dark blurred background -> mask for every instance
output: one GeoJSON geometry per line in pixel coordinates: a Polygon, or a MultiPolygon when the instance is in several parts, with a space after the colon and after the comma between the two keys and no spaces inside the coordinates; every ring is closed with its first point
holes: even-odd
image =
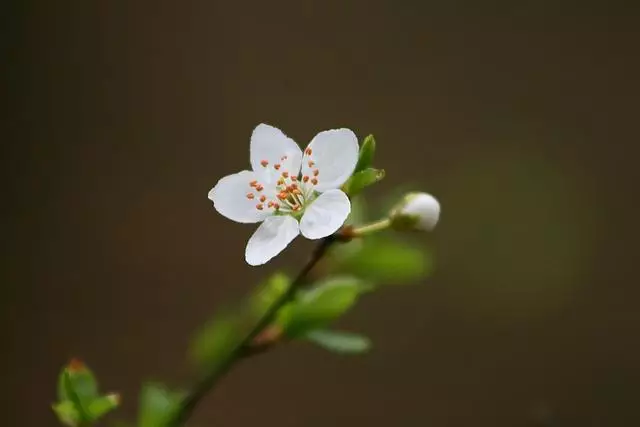
{"type": "Polygon", "coordinates": [[[197,411],[194,426],[531,426],[638,426],[640,292],[637,281],[639,40],[638,9],[609,3],[467,2],[346,1],[230,2],[54,1],[24,2],[4,18],[5,92],[13,102],[3,139],[4,183],[1,301],[3,426],[57,426],[51,411],[58,369],[72,356],[82,357],[96,371],[105,390],[121,390],[125,404],[116,416],[133,418],[140,383],[153,378],[174,386],[187,385],[192,377],[184,356],[190,334],[219,307],[247,293],[256,282],[280,266],[295,269],[311,246],[301,241],[266,268],[249,268],[243,260],[244,246],[254,227],[231,223],[215,212],[206,194],[219,178],[247,166],[250,131],[261,121],[278,126],[303,145],[319,130],[347,126],[361,137],[373,132],[379,143],[377,166],[387,168],[387,180],[369,194],[370,203],[382,202],[386,193],[406,184],[435,194],[444,206],[441,222],[433,237],[436,270],[426,283],[392,287],[366,299],[343,323],[344,327],[371,335],[376,351],[365,357],[342,358],[305,344],[294,344],[257,358],[233,371],[197,411]]]}

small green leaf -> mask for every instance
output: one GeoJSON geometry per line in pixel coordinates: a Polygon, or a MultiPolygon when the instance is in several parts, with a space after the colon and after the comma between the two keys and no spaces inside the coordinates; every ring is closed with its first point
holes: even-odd
{"type": "Polygon", "coordinates": [[[73,427],[78,426],[82,420],[79,413],[76,408],[75,403],[69,400],[66,400],[53,405],[52,408],[60,422],[65,425],[73,427]]]}
{"type": "Polygon", "coordinates": [[[373,135],[368,135],[363,142],[359,154],[359,158],[354,172],[359,172],[368,168],[372,167],[376,148],[376,142],[373,135]]]}
{"type": "Polygon", "coordinates": [[[313,330],[306,334],[307,339],[324,348],[335,353],[348,354],[359,354],[369,351],[371,347],[371,341],[366,337],[361,335],[339,331],[323,330],[313,330]]]}
{"type": "Polygon", "coordinates": [[[79,360],[73,359],[62,371],[59,377],[58,384],[58,399],[60,402],[69,401],[73,402],[78,413],[81,421],[90,421],[90,417],[87,411],[87,409],[91,402],[98,397],[98,393],[97,382],[91,370],[79,360]]]}
{"type": "Polygon", "coordinates": [[[97,398],[92,401],[89,405],[87,411],[90,416],[92,421],[96,421],[103,416],[109,412],[117,408],[119,404],[120,400],[119,395],[115,394],[109,394],[97,398]]]}
{"type": "Polygon", "coordinates": [[[312,330],[325,327],[333,321],[345,314],[355,303],[360,294],[370,290],[370,286],[355,278],[345,277],[329,279],[320,283],[310,290],[301,292],[297,295],[296,299],[281,309],[275,322],[283,329],[286,336],[296,338],[312,330]]]}
{"type": "Polygon", "coordinates": [[[405,243],[386,238],[370,237],[362,240],[362,245],[350,253],[343,252],[341,257],[335,257],[337,271],[357,276],[375,283],[399,283],[415,281],[426,276],[430,269],[430,258],[424,249],[405,243]]]}
{"type": "Polygon", "coordinates": [[[146,384],[143,388],[140,399],[140,407],[137,427],[165,427],[170,419],[175,413],[179,406],[184,394],[170,391],[160,384],[146,384]]]}
{"type": "Polygon", "coordinates": [[[381,169],[368,168],[353,174],[343,186],[343,190],[351,197],[359,193],[365,188],[382,180],[385,175],[385,171],[381,169]]]}
{"type": "Polygon", "coordinates": [[[263,285],[259,286],[249,298],[233,311],[229,310],[216,316],[205,325],[193,340],[190,350],[190,355],[193,361],[200,367],[207,370],[212,369],[219,360],[223,360],[227,353],[237,346],[253,326],[258,318],[261,318],[264,314],[275,301],[288,291],[291,282],[290,278],[280,272],[270,277],[263,285]]]}

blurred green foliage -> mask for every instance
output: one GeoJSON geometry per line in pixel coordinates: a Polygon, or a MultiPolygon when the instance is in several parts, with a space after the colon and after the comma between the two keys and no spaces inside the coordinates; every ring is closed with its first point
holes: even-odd
{"type": "Polygon", "coordinates": [[[285,335],[289,338],[298,338],[311,331],[317,329],[324,328],[343,315],[353,307],[360,295],[371,290],[371,286],[358,279],[350,277],[335,277],[321,281],[308,289],[299,291],[294,300],[285,305],[279,312],[275,323],[281,327],[285,335]]]}
{"type": "Polygon", "coordinates": [[[393,284],[414,282],[426,276],[431,270],[431,259],[425,248],[388,237],[376,236],[370,236],[334,249],[331,253],[331,260],[333,264],[334,271],[341,273],[350,274],[375,283],[393,284]]]}
{"type": "Polygon", "coordinates": [[[185,394],[181,392],[170,391],[162,385],[155,383],[147,383],[143,388],[140,397],[138,420],[137,427],[164,427],[176,412],[185,394]]]}
{"type": "Polygon", "coordinates": [[[361,335],[348,332],[328,330],[319,330],[321,329],[308,332],[305,336],[306,339],[332,352],[344,354],[359,354],[369,351],[372,345],[370,339],[361,335]]]}
{"type": "Polygon", "coordinates": [[[196,335],[192,341],[190,352],[192,360],[201,368],[207,370],[214,369],[216,364],[241,343],[244,337],[253,327],[257,319],[261,318],[269,309],[272,304],[286,293],[291,283],[291,279],[282,273],[276,273],[259,286],[248,298],[232,310],[228,310],[212,318],[196,335]]]}
{"type": "Polygon", "coordinates": [[[99,395],[96,378],[89,368],[81,362],[74,359],[60,373],[58,381],[58,401],[52,407],[60,422],[69,426],[77,426],[88,423],[93,423],[118,406],[120,397],[116,394],[99,395]]]}

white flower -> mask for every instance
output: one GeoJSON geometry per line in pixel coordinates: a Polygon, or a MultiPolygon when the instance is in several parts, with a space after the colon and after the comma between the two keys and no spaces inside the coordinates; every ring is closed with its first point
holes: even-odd
{"type": "Polygon", "coordinates": [[[342,226],[351,210],[350,198],[338,188],[352,175],[357,162],[359,148],[356,135],[350,129],[335,129],[318,133],[303,152],[295,142],[278,129],[262,123],[253,130],[250,145],[250,161],[252,168],[220,179],[214,188],[208,194],[218,212],[231,220],[242,223],[262,223],[249,240],[245,252],[246,263],[254,266],[264,264],[285,249],[290,242],[300,234],[310,239],[318,239],[331,235],[342,226]]]}
{"type": "Polygon", "coordinates": [[[432,195],[425,193],[410,193],[404,197],[403,201],[395,208],[391,215],[392,222],[396,228],[410,228],[427,231],[433,230],[438,222],[440,214],[440,204],[432,195]]]}

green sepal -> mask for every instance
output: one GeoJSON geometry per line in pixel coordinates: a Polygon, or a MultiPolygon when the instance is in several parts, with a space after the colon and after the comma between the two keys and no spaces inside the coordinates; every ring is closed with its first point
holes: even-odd
{"type": "Polygon", "coordinates": [[[343,191],[348,195],[352,197],[360,193],[363,189],[380,181],[385,177],[385,171],[381,169],[368,168],[353,174],[342,187],[343,191]]]}
{"type": "Polygon", "coordinates": [[[356,165],[355,171],[356,173],[366,169],[372,167],[376,148],[376,143],[375,139],[373,135],[368,135],[364,140],[360,149],[358,161],[356,165]]]}

